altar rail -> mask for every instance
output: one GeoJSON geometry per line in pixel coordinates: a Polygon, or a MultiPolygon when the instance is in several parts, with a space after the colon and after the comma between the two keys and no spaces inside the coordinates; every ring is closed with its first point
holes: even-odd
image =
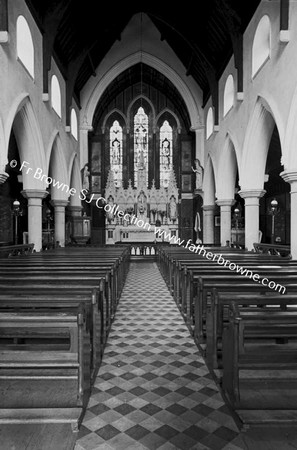
{"type": "Polygon", "coordinates": [[[158,250],[160,246],[165,247],[163,246],[168,244],[164,243],[158,243],[138,242],[134,242],[127,244],[121,242],[116,244],[117,245],[125,246],[129,247],[130,251],[130,255],[133,257],[145,257],[143,258],[156,257],[158,254],[158,250]]]}
{"type": "Polygon", "coordinates": [[[290,256],[290,251],[291,253],[290,246],[288,245],[282,245],[270,244],[258,243],[254,243],[253,245],[256,253],[269,254],[269,255],[286,256],[290,256]]]}
{"type": "Polygon", "coordinates": [[[28,244],[12,245],[4,246],[0,247],[0,257],[6,257],[17,256],[26,255],[34,252],[34,246],[33,242],[28,244]]]}

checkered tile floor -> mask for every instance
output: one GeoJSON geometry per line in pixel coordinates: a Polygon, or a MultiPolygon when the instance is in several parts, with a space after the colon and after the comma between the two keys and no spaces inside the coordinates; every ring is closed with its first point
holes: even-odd
{"type": "Polygon", "coordinates": [[[76,443],[75,450],[126,450],[157,449],[161,450],[186,449],[240,450],[238,446],[231,444],[239,432],[223,401],[221,396],[167,288],[155,263],[151,262],[134,262],[131,266],[108,341],[103,360],[76,443]]]}

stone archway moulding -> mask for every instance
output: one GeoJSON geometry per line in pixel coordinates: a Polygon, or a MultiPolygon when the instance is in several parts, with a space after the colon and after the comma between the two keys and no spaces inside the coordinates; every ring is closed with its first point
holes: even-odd
{"type": "Polygon", "coordinates": [[[117,63],[107,72],[103,76],[98,82],[86,102],[85,106],[81,112],[82,123],[81,124],[82,127],[91,126],[96,107],[103,93],[110,83],[121,73],[130,67],[140,62],[142,62],[154,68],[168,78],[178,90],[185,102],[190,116],[191,124],[191,129],[195,129],[201,126],[201,121],[199,111],[189,87],[187,85],[177,73],[168,65],[155,56],[145,52],[136,52],[117,63]]]}
{"type": "Polygon", "coordinates": [[[282,148],[283,148],[284,136],[283,128],[279,114],[276,113],[277,110],[271,108],[271,102],[268,103],[263,97],[258,96],[251,119],[248,125],[243,146],[243,149],[240,168],[240,178],[239,183],[242,190],[257,189],[263,189],[265,167],[269,145],[274,126],[276,125],[279,133],[282,148]]]}

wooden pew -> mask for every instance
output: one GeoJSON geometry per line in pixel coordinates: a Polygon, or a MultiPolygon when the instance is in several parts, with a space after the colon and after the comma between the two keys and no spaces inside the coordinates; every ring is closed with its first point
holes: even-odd
{"type": "MultiPolygon", "coordinates": [[[[85,343],[85,348],[89,356],[88,376],[93,381],[98,370],[110,327],[129,266],[130,255],[127,247],[115,249],[109,248],[100,249],[98,254],[98,248],[88,251],[60,249],[18,258],[0,259],[0,313],[11,314],[16,312],[20,314],[59,314],[63,311],[68,314],[82,301],[86,310],[86,319],[88,338],[85,343]]],[[[40,346],[38,350],[47,352],[50,348],[57,351],[62,350],[65,343],[60,329],[40,330],[29,333],[23,329],[10,345],[10,351],[23,342],[27,352],[36,352],[38,345],[32,347],[32,343],[39,339],[44,343],[46,337],[52,339],[52,345],[40,346]]],[[[35,420],[40,421],[45,416],[45,412],[40,408],[28,407],[27,416],[33,415],[35,420]]],[[[4,409],[0,420],[6,420],[5,415],[12,413],[4,409]]],[[[61,408],[55,411],[55,415],[64,414],[61,408]]]]}
{"type": "Polygon", "coordinates": [[[224,329],[223,338],[223,380],[222,387],[233,408],[237,410],[268,410],[272,411],[281,410],[295,412],[294,418],[296,422],[297,386],[296,376],[297,362],[297,311],[249,311],[245,312],[243,308],[239,310],[234,302],[230,307],[230,316],[228,324],[224,329]],[[280,345],[262,342],[263,338],[285,338],[289,343],[280,345]],[[254,338],[254,343],[248,338],[251,333],[254,338]]]}
{"type": "MultiPolygon", "coordinates": [[[[215,274],[204,276],[205,277],[193,276],[192,282],[196,288],[196,294],[194,299],[195,303],[194,308],[194,334],[198,341],[199,342],[205,342],[205,322],[207,305],[211,298],[213,288],[216,288],[219,293],[226,292],[244,293],[248,291],[252,291],[256,294],[277,292],[271,290],[269,287],[245,277],[233,274],[229,275],[223,275],[215,274]]],[[[266,277],[273,281],[277,284],[283,286],[290,293],[289,289],[295,292],[297,289],[297,274],[287,273],[283,271],[280,273],[267,272],[261,274],[261,277],[266,277]]],[[[187,305],[187,311],[189,308],[188,320],[191,324],[191,305],[187,305]]]]}
{"type": "Polygon", "coordinates": [[[45,421],[50,421],[62,414],[65,420],[71,421],[76,428],[83,410],[86,406],[90,392],[90,357],[89,344],[90,340],[84,304],[80,305],[72,310],[61,310],[57,313],[45,308],[41,311],[20,311],[0,312],[0,393],[1,401],[0,418],[5,417],[7,421],[11,420],[26,421],[36,413],[45,421]],[[56,339],[64,341],[64,347],[55,343],[56,339]]]}
{"type": "Polygon", "coordinates": [[[259,295],[247,290],[244,292],[240,291],[239,285],[239,292],[229,292],[219,293],[214,287],[212,294],[210,303],[207,308],[206,321],[206,361],[210,369],[216,369],[221,366],[221,353],[223,329],[228,324],[229,314],[229,309],[230,305],[235,304],[240,311],[243,307],[243,312],[255,310],[258,311],[260,307],[262,312],[271,311],[277,311],[296,310],[297,306],[297,289],[295,293],[288,293],[284,295],[273,294],[266,292],[262,293],[265,295],[259,295]]]}
{"type": "Polygon", "coordinates": [[[88,288],[73,292],[70,295],[68,290],[60,289],[36,288],[33,286],[19,288],[11,287],[9,294],[0,294],[0,312],[16,311],[37,312],[46,309],[50,311],[55,311],[72,309],[83,303],[86,310],[87,329],[89,330],[90,338],[90,360],[91,364],[90,369],[91,383],[95,380],[99,368],[103,353],[106,340],[103,320],[104,316],[102,298],[100,299],[100,293],[95,289],[88,288]]]}

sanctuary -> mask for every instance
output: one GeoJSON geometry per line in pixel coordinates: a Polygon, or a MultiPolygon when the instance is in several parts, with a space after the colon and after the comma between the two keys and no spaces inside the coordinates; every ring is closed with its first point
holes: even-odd
{"type": "Polygon", "coordinates": [[[143,153],[140,149],[137,166],[137,187],[133,187],[130,178],[127,189],[124,189],[121,183],[115,181],[114,173],[112,169],[110,170],[105,191],[105,198],[110,206],[109,211],[106,215],[106,244],[113,244],[117,242],[153,242],[162,241],[163,237],[168,235],[178,237],[178,215],[177,211],[178,203],[178,190],[175,177],[174,170],[171,170],[167,187],[163,185],[158,189],[155,186],[155,181],[153,180],[151,189],[147,187],[147,171],[143,153]],[[160,239],[154,232],[155,227],[161,227],[165,232],[160,239]],[[116,210],[122,212],[121,214],[116,214],[116,210]]]}

